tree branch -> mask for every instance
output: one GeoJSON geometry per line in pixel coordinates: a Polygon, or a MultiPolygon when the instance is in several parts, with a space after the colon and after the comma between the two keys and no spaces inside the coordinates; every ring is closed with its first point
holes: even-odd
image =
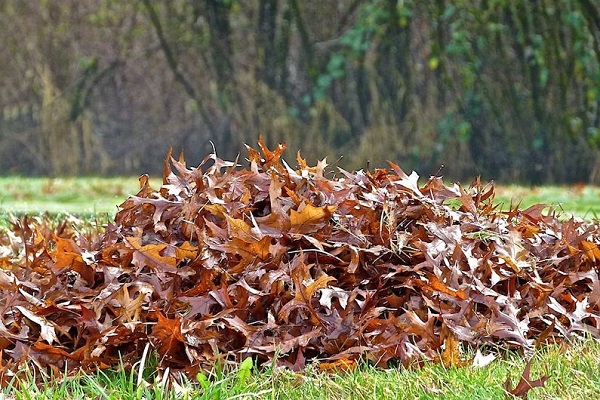
{"type": "Polygon", "coordinates": [[[177,82],[182,86],[186,93],[197,105],[201,117],[203,121],[211,131],[214,131],[214,126],[209,117],[208,114],[201,105],[200,98],[192,83],[190,81],[181,70],[173,52],[167,40],[158,15],[149,0],[142,0],[143,3],[149,15],[151,23],[155,31],[169,67],[173,73],[177,82]]]}

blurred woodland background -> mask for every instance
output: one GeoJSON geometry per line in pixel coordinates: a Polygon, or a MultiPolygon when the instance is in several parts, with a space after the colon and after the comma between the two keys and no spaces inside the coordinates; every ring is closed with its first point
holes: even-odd
{"type": "Polygon", "coordinates": [[[594,0],[436,0],[428,1],[374,0],[0,0],[0,174],[45,175],[114,175],[160,173],[167,149],[184,150],[189,163],[195,164],[215,146],[220,157],[228,159],[245,154],[243,143],[254,145],[261,132],[271,146],[280,141],[288,142],[287,159],[293,162],[297,148],[311,161],[325,157],[347,169],[383,166],[388,159],[426,176],[440,171],[448,179],[467,180],[479,174],[483,179],[534,184],[580,182],[600,183],[600,3],[594,0]]]}

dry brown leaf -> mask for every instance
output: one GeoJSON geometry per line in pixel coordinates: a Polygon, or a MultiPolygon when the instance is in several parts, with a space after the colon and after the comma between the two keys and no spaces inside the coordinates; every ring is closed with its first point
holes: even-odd
{"type": "Polygon", "coordinates": [[[472,360],[465,360],[461,359],[460,343],[456,337],[456,335],[446,329],[446,336],[444,340],[444,351],[433,361],[441,362],[442,365],[447,368],[454,367],[461,367],[473,364],[472,363],[472,360]]]}
{"type": "Polygon", "coordinates": [[[159,271],[176,272],[176,258],[171,256],[163,256],[161,253],[169,246],[166,244],[152,244],[142,245],[140,244],[141,240],[134,237],[129,237],[125,240],[136,250],[133,254],[133,262],[140,268],[147,266],[159,271]]]}
{"type": "Polygon", "coordinates": [[[357,360],[351,360],[346,358],[342,358],[331,362],[322,362],[318,364],[319,371],[322,372],[332,373],[343,372],[349,372],[355,370],[358,366],[357,360]]]}
{"type": "MultiPolygon", "coordinates": [[[[72,221],[57,224],[41,218],[23,217],[0,235],[0,314],[1,384],[7,382],[2,376],[19,373],[26,364],[41,376],[47,371],[71,374],[122,364],[130,369],[138,362],[148,342],[159,352],[158,370],[192,374],[251,356],[259,363],[277,362],[296,371],[319,359],[322,370],[333,371],[357,367],[354,360],[365,359],[384,367],[396,362],[406,366],[431,359],[449,366],[462,366],[460,347],[487,344],[527,350],[547,342],[558,342],[583,332],[600,338],[599,226],[579,220],[558,218],[543,205],[500,213],[493,204],[493,185],[483,185],[477,178],[467,189],[456,183],[447,187],[439,177],[431,177],[421,188],[417,173],[406,174],[396,163],[385,169],[327,174],[325,159],[310,167],[298,154],[296,171],[282,161],[284,144],[270,150],[261,138],[258,151],[248,148],[250,164],[244,167],[209,154],[198,167],[187,167],[183,158],[167,157],[160,189],[151,188],[148,175],[140,177],[140,192],[126,200],[113,220],[103,231],[88,235],[72,227],[72,221]]],[[[514,390],[507,383],[507,392],[524,397],[531,386],[541,386],[546,379],[530,380],[528,368],[514,390]]],[[[490,361],[482,356],[473,365],[490,361]]]]}
{"type": "Polygon", "coordinates": [[[508,393],[514,396],[523,398],[527,398],[528,392],[532,389],[538,387],[544,387],[545,383],[550,376],[543,376],[540,378],[535,380],[531,380],[530,375],[531,361],[528,361],[522,374],[515,388],[511,389],[512,383],[511,385],[510,377],[508,377],[504,384],[504,387],[508,393]]]}
{"type": "Polygon", "coordinates": [[[581,241],[581,246],[587,258],[593,263],[597,262],[595,261],[600,261],[600,249],[598,248],[598,244],[593,243],[586,240],[581,241]]]}
{"type": "Polygon", "coordinates": [[[300,211],[290,210],[290,216],[291,228],[290,232],[294,233],[303,234],[312,233],[326,225],[337,207],[335,206],[327,206],[317,207],[307,202],[300,211]]]}
{"type": "Polygon", "coordinates": [[[181,330],[181,322],[179,318],[173,319],[166,318],[161,312],[157,311],[156,314],[158,319],[152,330],[152,335],[157,351],[161,357],[167,357],[171,359],[181,360],[185,359],[185,340],[182,335],[181,330]]]}

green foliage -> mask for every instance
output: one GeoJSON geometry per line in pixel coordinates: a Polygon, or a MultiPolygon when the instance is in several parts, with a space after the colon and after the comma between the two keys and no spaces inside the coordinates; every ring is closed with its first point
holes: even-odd
{"type": "MultiPolygon", "coordinates": [[[[241,368],[234,368],[223,373],[219,379],[207,379],[200,384],[187,381],[173,383],[170,387],[156,377],[149,377],[138,386],[136,373],[123,370],[86,375],[59,381],[49,381],[41,387],[26,381],[3,392],[6,397],[18,400],[25,400],[41,398],[50,399],[178,399],[254,398],[259,399],[284,398],[294,400],[351,398],[355,399],[382,398],[506,399],[503,383],[509,377],[513,383],[517,381],[526,363],[522,355],[508,352],[484,367],[446,368],[440,365],[427,364],[417,369],[398,369],[380,370],[364,365],[350,372],[339,372],[328,375],[311,369],[299,374],[283,369],[269,367],[263,370],[253,370],[252,376],[243,387],[235,386],[241,372],[241,368]]],[[[533,355],[531,376],[535,378],[544,375],[551,375],[544,387],[530,390],[528,399],[557,398],[565,399],[596,398],[600,393],[600,369],[597,361],[600,356],[600,343],[592,341],[584,341],[568,346],[550,346],[538,351],[533,355]]]]}

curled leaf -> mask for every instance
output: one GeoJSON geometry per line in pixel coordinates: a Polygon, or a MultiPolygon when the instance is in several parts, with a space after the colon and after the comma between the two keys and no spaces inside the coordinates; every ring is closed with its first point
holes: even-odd
{"type": "Polygon", "coordinates": [[[511,389],[512,385],[509,376],[504,384],[504,387],[508,393],[512,395],[517,397],[526,398],[529,391],[534,388],[540,387],[544,387],[545,383],[549,376],[543,376],[540,378],[535,380],[531,379],[530,375],[531,361],[528,361],[522,374],[516,386],[511,389]]]}

